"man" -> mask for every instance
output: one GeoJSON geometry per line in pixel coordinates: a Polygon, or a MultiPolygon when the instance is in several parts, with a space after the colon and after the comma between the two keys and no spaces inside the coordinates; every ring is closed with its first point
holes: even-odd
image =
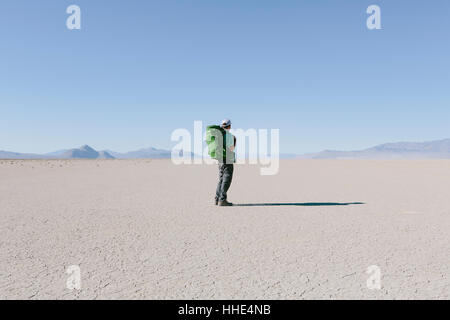
{"type": "Polygon", "coordinates": [[[235,154],[234,155],[235,143],[236,141],[234,136],[229,132],[231,128],[231,122],[228,118],[222,121],[221,127],[225,130],[225,141],[226,153],[227,155],[225,160],[219,163],[219,181],[217,186],[215,200],[215,204],[221,206],[232,206],[233,204],[227,201],[227,192],[231,184],[233,175],[234,168],[235,154]]]}

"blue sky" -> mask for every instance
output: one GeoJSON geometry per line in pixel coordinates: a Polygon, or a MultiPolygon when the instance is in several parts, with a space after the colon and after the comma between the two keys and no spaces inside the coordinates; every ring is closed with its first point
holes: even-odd
{"type": "Polygon", "coordinates": [[[352,150],[387,142],[410,140],[417,141],[449,138],[450,100],[450,0],[418,1],[343,0],[339,1],[191,0],[129,1],[45,0],[39,1],[1,0],[0,10],[0,149],[21,152],[45,152],[88,144],[95,148],[125,151],[151,146],[170,149],[175,143],[170,141],[171,132],[177,128],[193,129],[193,120],[203,120],[205,125],[215,123],[228,116],[238,128],[280,128],[281,152],[299,153],[333,149],[352,150]],[[82,12],[82,30],[66,29],[66,8],[72,4],[80,5],[82,12]],[[381,6],[382,30],[368,30],[366,9],[371,3],[381,6]]]}

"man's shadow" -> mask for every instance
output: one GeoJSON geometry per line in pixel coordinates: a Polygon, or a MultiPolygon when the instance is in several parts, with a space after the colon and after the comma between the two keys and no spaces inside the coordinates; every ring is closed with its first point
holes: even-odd
{"type": "Polygon", "coordinates": [[[242,204],[233,204],[233,206],[253,207],[254,206],[340,206],[357,205],[361,205],[366,203],[358,202],[345,203],[325,202],[311,202],[309,203],[262,203],[242,204]]]}

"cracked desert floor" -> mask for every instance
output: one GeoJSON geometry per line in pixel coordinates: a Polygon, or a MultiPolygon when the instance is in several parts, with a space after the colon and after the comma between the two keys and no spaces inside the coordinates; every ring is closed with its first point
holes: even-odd
{"type": "Polygon", "coordinates": [[[218,171],[215,165],[173,165],[170,160],[0,160],[0,298],[5,299],[450,299],[450,161],[446,160],[281,160],[279,175],[261,176],[257,165],[237,165],[228,200],[241,206],[217,207],[213,203],[218,171]],[[81,269],[81,290],[69,290],[66,283],[75,275],[66,272],[73,264],[81,269]],[[381,289],[368,288],[377,273],[366,273],[370,265],[379,267],[381,289]]]}

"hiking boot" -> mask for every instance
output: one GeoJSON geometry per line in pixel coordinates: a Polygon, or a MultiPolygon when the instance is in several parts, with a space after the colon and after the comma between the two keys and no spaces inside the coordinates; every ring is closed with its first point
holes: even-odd
{"type": "Polygon", "coordinates": [[[220,201],[218,202],[218,206],[232,206],[234,205],[226,200],[222,201],[220,201]]]}
{"type": "Polygon", "coordinates": [[[219,200],[218,199],[215,199],[215,204],[217,207],[219,200]]]}

